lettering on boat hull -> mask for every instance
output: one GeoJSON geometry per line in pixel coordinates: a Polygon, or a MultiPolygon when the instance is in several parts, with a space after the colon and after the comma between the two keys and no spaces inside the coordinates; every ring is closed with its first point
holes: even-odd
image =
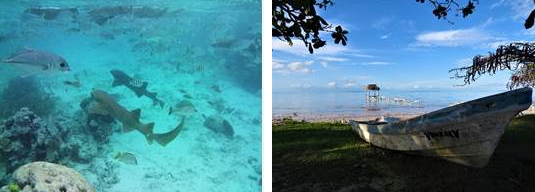
{"type": "Polygon", "coordinates": [[[453,138],[459,139],[459,130],[457,129],[453,130],[450,130],[434,132],[424,132],[424,134],[428,140],[430,140],[434,138],[448,137],[453,138]]]}

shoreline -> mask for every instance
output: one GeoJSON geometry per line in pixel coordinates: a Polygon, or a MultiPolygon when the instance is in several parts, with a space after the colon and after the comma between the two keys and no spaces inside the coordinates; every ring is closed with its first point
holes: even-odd
{"type": "MultiPolygon", "coordinates": [[[[373,120],[381,116],[397,118],[397,119],[404,120],[419,116],[425,114],[424,112],[406,112],[408,113],[397,112],[378,114],[355,114],[343,113],[337,114],[333,113],[329,114],[314,114],[310,113],[306,114],[302,114],[295,112],[292,114],[272,114],[272,125],[280,125],[284,119],[291,119],[295,121],[302,121],[314,123],[324,122],[327,123],[338,123],[347,124],[351,120],[362,121],[366,121],[373,120]]],[[[535,103],[527,109],[521,112],[518,116],[531,114],[535,114],[535,103]]]]}
{"type": "Polygon", "coordinates": [[[272,115],[272,125],[276,125],[283,122],[283,119],[287,119],[289,118],[296,121],[301,121],[317,123],[319,122],[338,123],[347,124],[351,120],[362,121],[366,121],[373,120],[381,116],[397,118],[401,120],[406,120],[426,113],[386,113],[382,114],[314,114],[280,115],[272,115]]]}

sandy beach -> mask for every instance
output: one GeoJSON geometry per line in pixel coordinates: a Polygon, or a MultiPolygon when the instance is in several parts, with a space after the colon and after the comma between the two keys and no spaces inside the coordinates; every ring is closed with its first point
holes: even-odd
{"type": "MultiPolygon", "coordinates": [[[[349,120],[366,121],[373,120],[381,116],[394,118],[402,120],[408,119],[425,114],[426,113],[420,112],[392,113],[387,112],[382,114],[375,113],[361,114],[340,113],[338,114],[314,114],[310,113],[306,114],[295,113],[286,115],[273,114],[272,119],[272,125],[278,125],[283,122],[283,119],[291,119],[296,121],[315,122],[319,122],[340,123],[344,124],[349,122],[349,120]]],[[[519,115],[535,114],[535,103],[526,110],[522,111],[519,115]]]]}

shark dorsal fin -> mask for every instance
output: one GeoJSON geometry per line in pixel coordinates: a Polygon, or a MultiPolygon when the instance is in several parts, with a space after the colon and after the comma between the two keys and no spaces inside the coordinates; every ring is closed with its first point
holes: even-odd
{"type": "Polygon", "coordinates": [[[127,85],[128,89],[129,88],[135,93],[137,97],[140,97],[147,94],[148,91],[146,89],[148,84],[147,82],[143,82],[141,86],[137,87],[138,86],[134,86],[130,84],[127,85]]]}
{"type": "Polygon", "coordinates": [[[139,108],[134,110],[133,110],[129,112],[129,116],[130,114],[135,120],[139,121],[140,115],[140,110],[139,108]]]}
{"type": "Polygon", "coordinates": [[[149,82],[143,82],[141,86],[141,90],[146,90],[148,83],[149,82]]]}

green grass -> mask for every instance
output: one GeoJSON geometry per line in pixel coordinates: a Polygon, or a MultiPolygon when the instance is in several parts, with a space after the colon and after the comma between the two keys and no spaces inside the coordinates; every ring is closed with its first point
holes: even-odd
{"type": "Polygon", "coordinates": [[[360,139],[351,129],[350,125],[326,123],[309,123],[286,120],[283,126],[273,126],[273,191],[280,191],[535,191],[535,115],[529,115],[514,119],[504,135],[489,164],[481,169],[468,167],[433,158],[407,154],[374,147],[360,139]]]}

